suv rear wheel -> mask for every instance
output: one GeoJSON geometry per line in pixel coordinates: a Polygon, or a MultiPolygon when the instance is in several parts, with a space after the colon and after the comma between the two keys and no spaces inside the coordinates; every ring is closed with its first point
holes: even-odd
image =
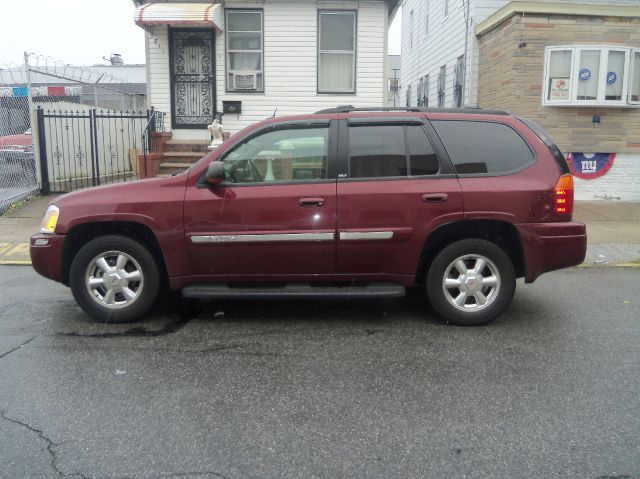
{"type": "Polygon", "coordinates": [[[74,297],[83,310],[100,322],[120,323],[136,320],[149,310],[157,298],[159,287],[159,271],[155,260],[149,250],[138,242],[123,236],[110,235],[97,238],[89,242],[79,250],[72,262],[70,272],[70,285],[74,297]]]}
{"type": "Polygon", "coordinates": [[[515,271],[512,261],[502,248],[491,242],[479,239],[464,239],[448,245],[437,254],[429,269],[426,282],[427,293],[433,307],[439,315],[449,323],[466,326],[480,325],[489,322],[499,315],[510,305],[515,289],[515,271]]]}

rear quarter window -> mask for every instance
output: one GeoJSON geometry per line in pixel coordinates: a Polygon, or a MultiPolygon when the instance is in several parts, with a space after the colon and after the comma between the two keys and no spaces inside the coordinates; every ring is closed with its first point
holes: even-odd
{"type": "Polygon", "coordinates": [[[439,120],[432,123],[446,150],[458,174],[506,174],[518,171],[532,164],[535,160],[532,150],[522,137],[513,129],[507,125],[499,123],[458,120],[439,120]]]}

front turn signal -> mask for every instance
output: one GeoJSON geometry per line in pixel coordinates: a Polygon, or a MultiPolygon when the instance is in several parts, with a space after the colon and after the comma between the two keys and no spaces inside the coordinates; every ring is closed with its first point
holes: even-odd
{"type": "Polygon", "coordinates": [[[57,223],[59,215],[59,208],[54,205],[50,205],[45,213],[41,223],[40,232],[42,233],[53,234],[55,230],[57,223]]]}

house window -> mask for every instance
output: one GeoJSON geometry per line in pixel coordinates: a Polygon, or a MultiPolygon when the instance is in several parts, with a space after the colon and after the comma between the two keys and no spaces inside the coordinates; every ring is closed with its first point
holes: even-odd
{"type": "Polygon", "coordinates": [[[227,75],[227,92],[264,92],[263,53],[263,14],[261,10],[226,10],[226,43],[227,57],[226,61],[227,75]]]}
{"type": "Polygon", "coordinates": [[[418,79],[418,83],[416,93],[416,102],[417,106],[421,106],[421,100],[423,96],[424,92],[423,91],[424,81],[422,77],[418,79]]]}
{"type": "Polygon", "coordinates": [[[407,108],[411,106],[411,85],[408,85],[406,92],[406,106],[407,108]]]}
{"type": "Polygon", "coordinates": [[[640,103],[640,51],[634,51],[633,55],[632,68],[631,84],[630,93],[630,103],[640,103]]]}
{"type": "Polygon", "coordinates": [[[624,106],[638,103],[640,91],[640,61],[638,50],[628,47],[569,46],[565,47],[550,47],[546,48],[543,105],[581,106],[624,106]]]}
{"type": "Polygon", "coordinates": [[[464,75],[464,55],[458,57],[454,69],[454,84],[453,88],[454,98],[454,107],[461,108],[463,101],[464,75]]]}
{"type": "Polygon", "coordinates": [[[420,106],[427,107],[429,106],[429,96],[430,78],[427,74],[424,78],[424,88],[422,100],[422,105],[420,106]]]}
{"type": "Polygon", "coordinates": [[[446,65],[442,65],[440,69],[438,76],[438,100],[437,102],[438,108],[443,108],[445,103],[445,93],[446,71],[446,65]]]}
{"type": "Polygon", "coordinates": [[[319,11],[318,68],[318,93],[355,93],[356,30],[356,11],[319,11]]]}
{"type": "Polygon", "coordinates": [[[424,0],[425,10],[425,33],[426,37],[429,33],[430,7],[430,0],[424,0]]]}

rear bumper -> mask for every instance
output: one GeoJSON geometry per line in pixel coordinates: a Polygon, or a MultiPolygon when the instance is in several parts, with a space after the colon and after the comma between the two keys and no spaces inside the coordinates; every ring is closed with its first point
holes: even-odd
{"type": "Polygon", "coordinates": [[[584,224],[573,222],[566,222],[562,223],[543,223],[521,224],[515,225],[519,233],[522,243],[525,265],[525,281],[528,283],[532,282],[543,273],[577,265],[583,263],[586,253],[587,241],[586,228],[584,224]]]}
{"type": "Polygon", "coordinates": [[[30,244],[30,254],[33,267],[40,275],[58,282],[63,282],[62,264],[62,260],[65,236],[61,235],[37,234],[31,237],[30,244]],[[37,244],[46,242],[46,244],[37,244]]]}

